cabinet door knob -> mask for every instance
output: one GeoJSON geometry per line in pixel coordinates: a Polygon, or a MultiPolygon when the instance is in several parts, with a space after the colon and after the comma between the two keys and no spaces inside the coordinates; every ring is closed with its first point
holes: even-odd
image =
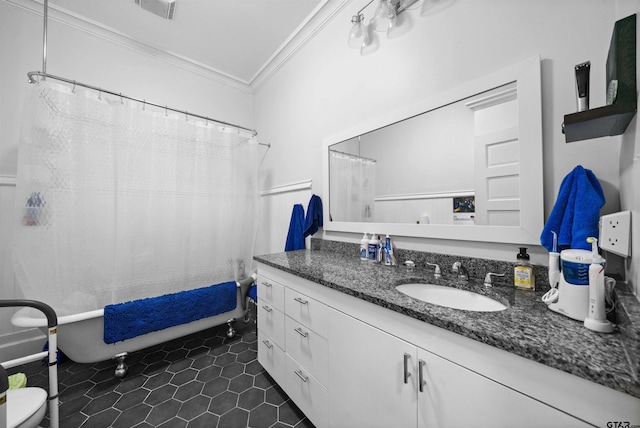
{"type": "Polygon", "coordinates": [[[294,373],[304,382],[308,382],[309,378],[302,373],[302,371],[298,370],[297,369],[294,373]]]}
{"type": "Polygon", "coordinates": [[[426,365],[426,362],[420,359],[419,362],[419,392],[423,392],[426,381],[424,381],[424,376],[423,369],[426,365]]]}
{"type": "Polygon", "coordinates": [[[265,305],[263,305],[262,308],[267,312],[271,312],[272,310],[269,306],[265,305]]]}
{"type": "Polygon", "coordinates": [[[306,337],[308,336],[308,332],[303,331],[301,328],[295,328],[294,331],[295,331],[303,337],[307,338],[306,337]]]}
{"type": "Polygon", "coordinates": [[[268,349],[270,349],[274,346],[267,340],[263,340],[263,342],[268,349]]]}
{"type": "Polygon", "coordinates": [[[407,384],[410,376],[411,376],[408,365],[410,357],[410,354],[406,353],[404,353],[404,383],[407,384]]]}
{"type": "Polygon", "coordinates": [[[308,301],[303,299],[299,297],[295,297],[294,300],[304,305],[305,305],[309,302],[308,301]]]}

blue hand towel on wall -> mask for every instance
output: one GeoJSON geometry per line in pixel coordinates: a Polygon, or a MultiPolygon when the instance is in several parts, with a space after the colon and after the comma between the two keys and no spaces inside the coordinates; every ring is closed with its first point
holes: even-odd
{"type": "Polygon", "coordinates": [[[541,244],[550,252],[553,248],[553,237],[552,230],[558,234],[558,251],[569,248],[590,250],[592,245],[586,242],[587,237],[598,237],[599,232],[598,228],[600,209],[605,204],[605,199],[601,185],[593,172],[578,165],[563,179],[556,202],[540,237],[541,244]]]}
{"type": "Polygon", "coordinates": [[[306,216],[304,226],[304,237],[315,234],[318,230],[318,228],[323,226],[323,211],[321,198],[317,195],[313,194],[309,202],[306,216]]]}
{"type": "Polygon", "coordinates": [[[286,241],[285,251],[290,251],[302,249],[305,249],[304,232],[304,207],[300,204],[295,204],[292,212],[289,229],[286,241]]]}

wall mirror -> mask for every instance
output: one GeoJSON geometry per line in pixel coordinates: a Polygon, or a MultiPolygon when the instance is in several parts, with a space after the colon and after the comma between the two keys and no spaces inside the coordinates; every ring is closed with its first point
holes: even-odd
{"type": "Polygon", "coordinates": [[[324,230],[329,231],[372,233],[446,239],[527,244],[538,244],[544,217],[543,203],[541,93],[540,58],[533,57],[435,96],[430,99],[396,110],[390,115],[373,119],[324,140],[323,164],[325,197],[324,212],[324,230]]]}

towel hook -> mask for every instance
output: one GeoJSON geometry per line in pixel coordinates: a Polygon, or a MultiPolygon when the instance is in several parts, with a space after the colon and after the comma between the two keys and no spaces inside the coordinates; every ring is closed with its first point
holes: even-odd
{"type": "Polygon", "coordinates": [[[165,106],[165,117],[169,116],[168,115],[168,108],[169,107],[165,106]]]}
{"type": "Polygon", "coordinates": [[[98,90],[99,94],[98,99],[101,100],[102,100],[101,94],[101,90],[98,90]]]}
{"type": "Polygon", "coordinates": [[[146,100],[143,99],[143,103],[142,110],[145,111],[146,109],[146,100]]]}
{"type": "Polygon", "coordinates": [[[74,79],[73,84],[72,93],[74,93],[75,95],[76,89],[76,82],[74,79]]]}
{"type": "Polygon", "coordinates": [[[188,113],[185,109],[185,121],[188,122],[188,113]]]}
{"type": "Polygon", "coordinates": [[[121,105],[124,105],[122,93],[118,94],[120,95],[120,99],[121,105]]]}

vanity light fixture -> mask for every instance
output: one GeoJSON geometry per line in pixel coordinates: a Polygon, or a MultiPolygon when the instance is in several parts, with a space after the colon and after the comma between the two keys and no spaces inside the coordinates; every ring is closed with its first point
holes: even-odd
{"type": "Polygon", "coordinates": [[[417,7],[425,0],[379,0],[373,17],[370,21],[369,26],[365,25],[363,11],[376,0],[371,0],[356,13],[351,20],[352,24],[348,39],[348,45],[353,48],[357,49],[361,49],[369,44],[369,37],[368,32],[370,27],[374,30],[380,32],[385,32],[390,30],[397,24],[397,15],[407,9],[412,9],[417,7]]]}

